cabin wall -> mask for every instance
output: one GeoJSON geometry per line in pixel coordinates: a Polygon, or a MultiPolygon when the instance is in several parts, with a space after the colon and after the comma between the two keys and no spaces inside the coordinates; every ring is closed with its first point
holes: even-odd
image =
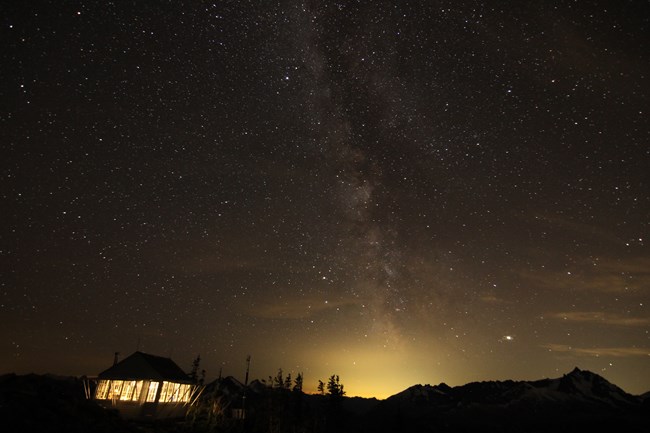
{"type": "Polygon", "coordinates": [[[108,409],[117,409],[122,417],[126,419],[157,419],[180,418],[184,417],[189,406],[189,402],[193,389],[192,385],[164,381],[160,382],[149,380],[131,381],[127,380],[100,380],[93,399],[100,405],[108,409]]]}
{"type": "Polygon", "coordinates": [[[155,419],[181,418],[185,416],[189,407],[187,404],[179,403],[158,403],[156,409],[155,419]]]}

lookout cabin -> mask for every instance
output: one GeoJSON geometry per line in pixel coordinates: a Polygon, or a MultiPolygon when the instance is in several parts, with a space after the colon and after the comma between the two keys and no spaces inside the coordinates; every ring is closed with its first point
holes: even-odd
{"type": "Polygon", "coordinates": [[[196,389],[185,372],[175,363],[171,359],[152,355],[137,351],[99,374],[94,399],[97,403],[104,407],[118,410],[123,418],[132,419],[166,419],[184,417],[189,407],[196,389]]]}

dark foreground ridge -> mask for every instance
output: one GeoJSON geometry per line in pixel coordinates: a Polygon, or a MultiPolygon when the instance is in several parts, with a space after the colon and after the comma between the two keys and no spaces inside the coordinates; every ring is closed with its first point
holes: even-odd
{"type": "Polygon", "coordinates": [[[390,431],[437,432],[565,432],[586,431],[592,432],[619,431],[635,432],[650,431],[650,400],[628,394],[599,375],[576,369],[560,378],[534,381],[500,381],[476,382],[452,388],[443,383],[437,386],[416,385],[378,404],[367,417],[369,431],[386,432],[390,431]]]}
{"type": "Polygon", "coordinates": [[[299,392],[269,387],[256,380],[246,387],[230,376],[207,384],[201,399],[185,419],[162,423],[135,423],[122,420],[116,411],[103,409],[85,398],[83,381],[79,378],[31,375],[20,376],[9,374],[0,377],[0,416],[4,431],[21,432],[172,432],[182,433],[223,432],[451,432],[573,432],[578,431],[601,432],[650,432],[650,396],[632,396],[595,373],[576,369],[560,378],[531,381],[499,381],[477,382],[455,387],[444,385],[415,385],[385,400],[309,395],[299,392]],[[246,419],[236,419],[232,414],[242,406],[245,401],[246,419]]]}

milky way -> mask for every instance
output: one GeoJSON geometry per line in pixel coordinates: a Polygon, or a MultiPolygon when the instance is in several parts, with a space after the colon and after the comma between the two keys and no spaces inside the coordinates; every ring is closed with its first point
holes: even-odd
{"type": "Polygon", "coordinates": [[[331,374],[339,374],[349,394],[384,397],[417,383],[463,384],[472,380],[553,378],[578,366],[598,373],[632,393],[650,391],[650,253],[647,242],[650,214],[650,132],[647,119],[650,9],[646,1],[480,3],[468,1],[388,2],[121,2],[102,4],[78,2],[5,5],[2,21],[2,223],[0,314],[0,370],[93,375],[109,366],[117,350],[125,357],[136,349],[171,357],[187,370],[198,353],[210,379],[221,373],[243,379],[246,355],[252,355],[251,376],[265,378],[278,371],[303,373],[308,391],[331,374]]]}

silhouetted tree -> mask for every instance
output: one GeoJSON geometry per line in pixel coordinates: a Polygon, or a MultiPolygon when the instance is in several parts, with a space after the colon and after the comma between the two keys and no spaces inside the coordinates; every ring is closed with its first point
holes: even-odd
{"type": "Polygon", "coordinates": [[[302,392],[303,384],[303,377],[302,373],[298,373],[298,374],[295,379],[294,384],[293,391],[302,392]]]}
{"type": "Polygon", "coordinates": [[[327,384],[320,380],[318,386],[318,392],[322,395],[326,395],[326,399],[327,403],[324,407],[323,417],[321,419],[322,432],[337,432],[344,431],[345,419],[345,412],[342,407],[343,397],[345,394],[344,387],[341,383],[338,375],[333,375],[329,377],[327,384]]]}
{"type": "Polygon", "coordinates": [[[333,375],[328,379],[327,390],[329,395],[335,398],[343,397],[345,394],[344,385],[340,383],[339,375],[333,375]]]}
{"type": "Polygon", "coordinates": [[[303,381],[303,374],[299,372],[294,380],[294,385],[292,389],[292,405],[293,411],[294,426],[299,426],[303,425],[304,421],[304,395],[302,391],[303,381]]]}
{"type": "MultiPolygon", "coordinates": [[[[201,360],[200,355],[196,355],[198,356],[193,360],[191,370],[189,374],[190,380],[195,384],[199,383],[199,375],[198,370],[199,372],[200,362],[201,360]]],[[[205,373],[204,369],[202,373],[203,379],[205,375],[205,373]]],[[[202,382],[204,380],[201,380],[201,384],[202,382]]]]}
{"type": "Polygon", "coordinates": [[[275,378],[273,378],[273,382],[272,382],[274,387],[281,388],[284,386],[283,372],[281,368],[280,368],[275,378]]]}
{"type": "Polygon", "coordinates": [[[282,386],[286,389],[291,389],[292,380],[291,375],[289,372],[284,380],[284,385],[282,386]]]}

